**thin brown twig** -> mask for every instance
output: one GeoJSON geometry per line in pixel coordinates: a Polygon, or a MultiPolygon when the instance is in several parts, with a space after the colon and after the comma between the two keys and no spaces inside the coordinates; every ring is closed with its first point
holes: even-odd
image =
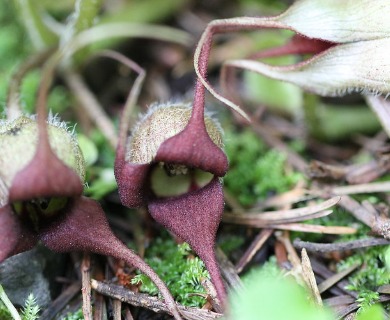
{"type": "MultiPolygon", "coordinates": [[[[338,312],[337,313],[337,320],[342,319],[349,314],[359,308],[359,303],[357,302],[350,304],[348,307],[344,308],[338,312]]],[[[385,302],[390,301],[390,296],[388,295],[381,295],[379,298],[379,302],[385,302]]]]}
{"type": "Polygon", "coordinates": [[[311,264],[309,257],[305,249],[302,249],[301,254],[301,255],[302,277],[310,291],[313,298],[317,305],[322,306],[323,304],[322,299],[320,293],[311,264]]]}
{"type": "MultiPolygon", "coordinates": [[[[371,193],[390,192],[390,182],[385,181],[387,182],[379,182],[363,184],[345,186],[341,186],[335,187],[329,190],[329,193],[340,196],[352,194],[371,193]]],[[[313,192],[316,193],[316,191],[313,192]]]]}
{"type": "Polygon", "coordinates": [[[353,250],[375,246],[384,245],[389,245],[390,241],[382,238],[368,238],[366,239],[352,240],[352,241],[333,243],[320,243],[308,242],[297,239],[294,240],[293,244],[295,248],[300,249],[305,248],[307,251],[319,253],[325,253],[337,251],[342,251],[353,250]]]}
{"type": "Polygon", "coordinates": [[[273,233],[274,229],[263,229],[263,230],[259,232],[259,233],[252,242],[249,247],[242,256],[236,265],[236,270],[239,274],[252,259],[255,254],[259,251],[264,244],[270,237],[273,233]]]}
{"type": "Polygon", "coordinates": [[[46,310],[41,314],[40,318],[43,319],[50,320],[55,318],[58,314],[69,302],[75,295],[79,293],[81,286],[80,282],[76,282],[72,284],[58,296],[46,310]]]}
{"type": "Polygon", "coordinates": [[[91,320],[92,318],[91,294],[91,287],[90,283],[91,277],[91,258],[89,253],[84,253],[81,265],[82,283],[82,292],[83,304],[82,308],[83,314],[85,320],[91,320]]]}
{"type": "Polygon", "coordinates": [[[324,292],[344,278],[351,273],[357,269],[360,265],[360,263],[356,263],[341,272],[340,272],[333,275],[322,282],[318,285],[318,289],[320,293],[324,292]]]}
{"type": "Polygon", "coordinates": [[[235,290],[238,291],[242,290],[243,286],[242,282],[236,271],[235,267],[222,250],[217,245],[216,250],[216,257],[221,270],[221,273],[223,277],[229,286],[235,290]]]}
{"type": "Polygon", "coordinates": [[[113,319],[116,320],[121,320],[121,313],[122,303],[121,301],[117,299],[113,299],[112,301],[113,315],[113,319]]]}
{"type": "MultiPolygon", "coordinates": [[[[102,294],[108,296],[112,298],[118,299],[123,302],[128,303],[134,306],[143,307],[151,310],[155,312],[162,312],[169,313],[169,310],[164,302],[156,297],[152,297],[148,295],[139,293],[135,293],[120,286],[112,284],[108,284],[92,279],[91,281],[91,285],[93,289],[102,294]]],[[[213,312],[212,311],[195,308],[187,307],[177,304],[179,311],[184,319],[193,320],[210,320],[220,318],[223,316],[222,314],[213,312]]]]}
{"type": "Polygon", "coordinates": [[[288,231],[284,231],[282,232],[278,231],[274,233],[279,242],[283,244],[286,249],[288,258],[291,263],[293,267],[292,271],[295,277],[296,276],[301,273],[301,263],[298,255],[291,243],[290,237],[290,233],[288,231]]]}
{"type": "MultiPolygon", "coordinates": [[[[316,275],[321,277],[324,280],[331,277],[336,273],[331,272],[328,268],[318,261],[317,261],[313,256],[311,260],[312,266],[312,267],[316,275]]],[[[345,289],[348,284],[347,280],[342,280],[337,283],[335,287],[330,288],[329,290],[332,294],[337,295],[337,296],[346,294],[356,299],[358,295],[355,291],[351,291],[345,289]]]]}
{"type": "Polygon", "coordinates": [[[330,307],[334,307],[342,305],[347,305],[352,303],[355,302],[355,299],[349,295],[339,295],[334,297],[328,298],[323,300],[324,304],[330,307]]]}
{"type": "Polygon", "coordinates": [[[134,320],[134,317],[133,317],[131,312],[128,306],[126,306],[125,309],[125,314],[124,316],[125,320],[134,320]]]}
{"type": "Polygon", "coordinates": [[[327,226],[310,224],[298,223],[290,223],[288,224],[271,224],[267,226],[270,228],[284,230],[296,231],[303,232],[311,233],[334,234],[352,234],[356,233],[357,229],[352,227],[336,226],[327,226]]]}
{"type": "Polygon", "coordinates": [[[255,226],[258,227],[264,227],[281,223],[285,223],[301,221],[330,214],[332,212],[326,210],[335,205],[340,199],[340,197],[335,197],[319,204],[302,208],[264,212],[260,213],[240,214],[229,213],[225,213],[223,217],[223,221],[232,223],[255,226]]]}
{"type": "Polygon", "coordinates": [[[371,228],[372,228],[374,221],[374,216],[363,206],[357,201],[352,198],[348,196],[343,196],[340,201],[338,205],[343,208],[349,212],[358,220],[362,222],[371,228]]]}

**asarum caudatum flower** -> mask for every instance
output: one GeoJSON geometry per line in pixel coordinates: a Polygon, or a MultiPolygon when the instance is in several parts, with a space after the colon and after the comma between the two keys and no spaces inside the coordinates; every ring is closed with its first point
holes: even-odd
{"type": "MultiPolygon", "coordinates": [[[[122,203],[129,207],[147,206],[152,217],[181,239],[189,243],[192,248],[204,262],[217,291],[218,296],[223,304],[226,300],[226,294],[215,256],[214,248],[216,233],[222,216],[224,203],[221,178],[226,173],[228,166],[227,158],[222,149],[222,134],[219,125],[210,117],[204,114],[204,88],[198,81],[193,107],[184,104],[176,103],[152,106],[135,127],[130,136],[120,139],[117,151],[115,165],[115,174],[122,203]]],[[[121,132],[128,132],[127,119],[122,119],[121,132]]]]}
{"type": "Polygon", "coordinates": [[[2,123],[0,131],[0,262],[13,255],[31,249],[39,241],[49,248],[57,252],[78,251],[93,252],[104,255],[109,255],[122,260],[139,269],[152,279],[161,292],[171,312],[177,319],[181,319],[169,290],[155,272],[138,256],[121,242],[111,231],[104,213],[100,205],[95,201],[82,196],[85,173],[84,160],[75,138],[67,130],[65,125],[55,119],[49,120],[48,124],[38,114],[38,122],[34,119],[21,117],[11,122],[2,123]]]}
{"type": "Polygon", "coordinates": [[[272,78],[289,82],[298,85],[304,89],[323,96],[334,96],[353,91],[386,95],[390,93],[390,62],[388,55],[390,48],[390,21],[388,17],[390,10],[390,2],[386,0],[377,0],[373,1],[365,0],[298,0],[281,15],[273,17],[242,17],[212,21],[203,34],[198,46],[195,56],[195,67],[198,75],[203,83],[212,94],[225,103],[234,108],[239,108],[234,103],[216,93],[206,80],[198,66],[200,60],[208,60],[209,50],[213,34],[231,32],[243,30],[268,29],[284,29],[293,31],[296,35],[284,46],[263,51],[256,54],[256,58],[260,58],[290,54],[312,54],[311,57],[296,64],[284,66],[275,66],[248,59],[227,61],[223,67],[235,67],[250,70],[272,78]]]}

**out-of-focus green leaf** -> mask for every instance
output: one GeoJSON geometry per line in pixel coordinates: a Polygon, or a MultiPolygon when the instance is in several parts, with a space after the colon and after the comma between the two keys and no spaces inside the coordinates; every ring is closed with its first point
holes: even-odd
{"type": "MultiPolygon", "coordinates": [[[[246,94],[248,99],[257,104],[264,104],[270,108],[287,115],[296,115],[300,113],[303,102],[303,97],[302,90],[296,86],[283,82],[252,72],[244,71],[244,79],[246,94]]],[[[288,40],[291,35],[290,31],[263,31],[259,37],[259,33],[254,33],[252,36],[253,41],[255,41],[259,51],[281,45],[288,40]]],[[[263,59],[268,63],[274,65],[289,65],[297,62],[295,56],[284,56],[278,57],[263,59]]]]}
{"type": "Polygon", "coordinates": [[[98,158],[98,150],[96,146],[93,142],[93,141],[88,138],[84,135],[82,134],[78,134],[77,137],[79,145],[80,148],[83,154],[86,165],[86,166],[90,166],[96,162],[98,158]]]}
{"type": "Polygon", "coordinates": [[[77,33],[88,28],[92,26],[101,7],[102,0],[82,0],[76,2],[75,15],[74,28],[74,32],[77,33]]]}
{"type": "Polygon", "coordinates": [[[332,141],[345,139],[356,133],[365,134],[372,134],[380,130],[380,124],[374,113],[367,107],[363,105],[354,105],[348,106],[323,104],[317,96],[307,94],[305,98],[304,110],[305,118],[305,123],[312,135],[318,138],[332,141]]]}
{"type": "Polygon", "coordinates": [[[45,19],[43,17],[44,13],[39,1],[35,0],[14,0],[18,13],[20,21],[25,25],[25,28],[29,35],[30,39],[34,46],[37,50],[49,47],[58,43],[58,36],[44,23],[45,19]]]}
{"type": "Polygon", "coordinates": [[[130,1],[125,5],[118,7],[117,10],[110,10],[105,14],[103,14],[98,24],[103,24],[113,22],[126,22],[149,23],[161,21],[166,18],[172,16],[186,5],[190,1],[186,0],[137,0],[135,1],[130,1]]]}
{"type": "Polygon", "coordinates": [[[383,308],[378,303],[367,308],[357,315],[357,316],[356,320],[386,320],[383,308]]]}
{"type": "Polygon", "coordinates": [[[112,168],[105,168],[100,170],[97,178],[93,180],[89,187],[85,189],[85,194],[96,200],[99,200],[109,193],[113,191],[117,188],[117,184],[115,179],[114,172],[112,168]]]}
{"type": "Polygon", "coordinates": [[[313,301],[310,301],[309,294],[305,292],[302,287],[286,278],[265,277],[261,272],[256,275],[252,276],[252,280],[242,292],[232,294],[230,298],[232,319],[249,320],[278,320],[282,319],[295,320],[334,320],[333,316],[329,310],[315,305],[313,301]]]}

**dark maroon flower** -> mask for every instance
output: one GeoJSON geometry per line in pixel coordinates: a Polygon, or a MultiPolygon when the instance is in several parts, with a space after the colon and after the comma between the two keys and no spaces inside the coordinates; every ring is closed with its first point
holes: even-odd
{"type": "Polygon", "coordinates": [[[188,243],[204,262],[217,291],[218,296],[222,303],[226,302],[226,293],[216,259],[214,249],[216,233],[222,216],[224,203],[222,185],[220,177],[224,176],[228,168],[228,161],[222,149],[222,135],[219,127],[211,117],[205,116],[204,107],[204,88],[201,82],[197,82],[194,102],[192,108],[179,103],[175,103],[151,107],[149,111],[134,129],[130,137],[125,137],[128,130],[128,119],[122,117],[121,126],[121,137],[117,149],[115,165],[115,174],[122,203],[126,206],[131,207],[147,206],[151,216],[174,234],[188,243]]]}
{"type": "Polygon", "coordinates": [[[76,141],[59,123],[46,124],[45,109],[41,107],[38,113],[38,121],[25,117],[21,117],[12,122],[4,124],[0,132],[0,147],[2,151],[0,157],[0,262],[13,255],[31,249],[39,240],[49,248],[57,252],[78,251],[84,251],[107,255],[120,259],[139,269],[152,279],[161,292],[171,312],[177,319],[181,319],[169,290],[155,272],[138,256],[121,242],[111,231],[104,213],[100,205],[95,201],[82,196],[85,170],[82,156],[76,141]]]}

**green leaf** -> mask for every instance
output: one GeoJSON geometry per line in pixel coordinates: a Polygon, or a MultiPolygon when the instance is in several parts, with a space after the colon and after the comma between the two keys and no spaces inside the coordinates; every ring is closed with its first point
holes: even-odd
{"type": "Polygon", "coordinates": [[[29,0],[14,0],[16,6],[18,11],[20,21],[24,24],[25,28],[28,33],[33,44],[36,49],[41,49],[46,48],[58,43],[58,37],[44,22],[44,16],[43,9],[40,5],[39,1],[29,0]]]}
{"type": "Polygon", "coordinates": [[[79,146],[81,150],[85,160],[86,166],[90,166],[96,162],[98,158],[98,150],[95,144],[89,138],[82,134],[78,134],[77,137],[79,146]]]}
{"type": "Polygon", "coordinates": [[[308,299],[309,295],[297,284],[286,278],[278,278],[264,277],[260,272],[256,277],[252,277],[252,281],[247,285],[246,290],[240,294],[234,293],[230,298],[232,308],[231,309],[232,319],[249,320],[277,320],[281,319],[296,320],[334,320],[333,316],[329,310],[318,306],[315,306],[313,302],[308,299]]]}
{"type": "Polygon", "coordinates": [[[376,304],[367,308],[357,315],[357,316],[356,320],[385,320],[385,316],[384,311],[381,305],[380,304],[376,304]]]}

